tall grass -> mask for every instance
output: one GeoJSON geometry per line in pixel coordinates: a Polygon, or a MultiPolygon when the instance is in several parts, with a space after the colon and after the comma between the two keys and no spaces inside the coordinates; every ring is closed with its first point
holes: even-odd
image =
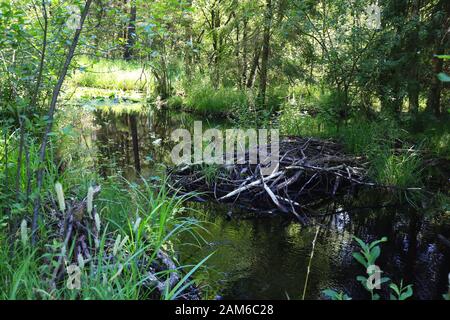
{"type": "MultiPolygon", "coordinates": [[[[56,288],[49,286],[49,280],[52,276],[53,264],[60,252],[61,244],[41,225],[41,241],[33,251],[27,242],[24,247],[18,236],[13,238],[13,248],[7,243],[5,233],[0,233],[0,243],[3,248],[11,248],[13,255],[6,249],[0,251],[0,298],[7,299],[140,299],[152,297],[151,277],[141,271],[151,269],[159,250],[163,250],[171,256],[175,256],[174,247],[180,235],[187,232],[193,236],[199,244],[204,240],[194,231],[201,227],[200,222],[192,218],[185,218],[180,215],[185,209],[183,205],[184,198],[169,194],[164,187],[159,188],[146,182],[139,186],[125,181],[120,182],[113,178],[103,183],[103,190],[96,206],[102,218],[102,237],[99,243],[96,256],[91,260],[78,265],[81,269],[81,289],[68,289],[64,283],[56,288]],[[119,239],[122,245],[112,252],[111,247],[106,245],[107,236],[119,239]],[[114,260],[104,259],[114,254],[114,260]]],[[[193,277],[209,256],[195,265],[180,266],[175,270],[166,270],[158,274],[163,279],[169,274],[175,272],[180,274],[180,281],[175,287],[163,294],[162,299],[175,299],[181,295],[188,286],[194,282],[193,277]]],[[[73,260],[73,247],[67,250],[67,261],[73,260]]]]}

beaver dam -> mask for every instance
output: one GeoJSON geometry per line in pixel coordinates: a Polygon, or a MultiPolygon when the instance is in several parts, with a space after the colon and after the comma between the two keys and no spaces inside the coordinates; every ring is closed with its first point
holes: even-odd
{"type": "MultiPolygon", "coordinates": [[[[196,191],[202,194],[194,198],[200,201],[204,201],[203,194],[219,202],[232,204],[261,214],[268,213],[286,213],[293,214],[302,222],[306,222],[305,210],[318,203],[339,196],[355,194],[359,188],[377,186],[367,178],[368,164],[364,157],[351,156],[345,153],[342,145],[334,141],[311,138],[289,137],[282,140],[279,145],[279,161],[276,169],[269,175],[262,175],[263,165],[259,164],[254,165],[249,163],[249,153],[245,153],[245,161],[241,164],[217,166],[193,165],[177,166],[171,170],[172,187],[183,192],[196,191]]],[[[260,163],[264,163],[264,159],[259,159],[260,163]]],[[[267,156],[270,157],[270,151],[267,156]]]]}

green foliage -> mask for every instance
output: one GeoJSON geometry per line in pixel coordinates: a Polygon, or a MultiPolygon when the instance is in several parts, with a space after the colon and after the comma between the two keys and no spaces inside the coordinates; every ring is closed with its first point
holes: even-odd
{"type": "Polygon", "coordinates": [[[409,298],[413,295],[413,292],[412,285],[403,286],[403,281],[401,281],[399,286],[393,283],[390,284],[390,288],[395,294],[395,295],[391,293],[390,298],[390,300],[405,300],[409,298]]]}
{"type": "Polygon", "coordinates": [[[176,95],[174,96],[172,96],[167,99],[167,104],[170,109],[180,109],[184,106],[184,102],[183,97],[176,95]]]}
{"type": "Polygon", "coordinates": [[[232,88],[222,88],[216,89],[209,85],[198,85],[187,91],[186,106],[190,109],[203,114],[226,114],[231,112],[235,106],[240,106],[244,107],[247,106],[247,98],[245,92],[239,91],[232,88]]]}
{"type": "Polygon", "coordinates": [[[324,295],[332,300],[351,300],[353,299],[346,294],[341,291],[342,292],[337,292],[333,290],[329,289],[325,290],[322,291],[324,295]]]}
{"type": "MultiPolygon", "coordinates": [[[[367,276],[357,276],[356,278],[361,284],[370,294],[372,300],[378,300],[382,297],[374,291],[381,288],[382,284],[392,281],[387,277],[380,277],[382,271],[376,266],[376,262],[381,253],[380,244],[387,241],[386,237],[374,241],[370,243],[366,243],[362,240],[356,237],[353,237],[360,248],[359,252],[353,252],[352,255],[354,259],[364,267],[367,276]]],[[[411,297],[413,293],[412,285],[403,286],[403,281],[401,281],[399,286],[393,283],[388,284],[393,293],[390,296],[390,300],[405,300],[411,297]]],[[[335,291],[331,289],[323,290],[323,294],[327,297],[333,300],[351,300],[351,297],[344,293],[335,291]]]]}
{"type": "Polygon", "coordinates": [[[420,157],[416,152],[412,151],[413,152],[405,152],[398,154],[388,152],[380,153],[373,162],[372,170],[372,174],[376,181],[384,185],[391,186],[396,186],[406,188],[421,186],[422,161],[420,157]]]}
{"type": "Polygon", "coordinates": [[[379,244],[387,241],[387,238],[385,237],[379,240],[374,241],[369,244],[364,243],[360,238],[354,237],[355,240],[361,248],[360,252],[355,252],[352,254],[355,260],[364,266],[366,270],[367,277],[363,276],[358,276],[357,279],[366,290],[370,292],[372,300],[380,300],[380,295],[374,292],[375,288],[386,282],[390,281],[390,279],[386,277],[382,277],[378,280],[375,279],[375,284],[371,279],[375,274],[377,272],[376,261],[379,258],[381,251],[379,244]],[[369,287],[369,283],[373,286],[374,287],[369,287]]]}

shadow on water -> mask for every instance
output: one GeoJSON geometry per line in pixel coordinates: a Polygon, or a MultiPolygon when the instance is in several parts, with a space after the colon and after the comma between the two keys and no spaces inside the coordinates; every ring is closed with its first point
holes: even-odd
{"type": "MultiPolygon", "coordinates": [[[[450,271],[450,250],[438,242],[432,221],[411,209],[398,207],[352,210],[354,206],[375,207],[378,201],[372,192],[361,196],[356,203],[334,203],[335,208],[339,209],[340,214],[328,215],[329,205],[317,210],[325,215],[317,221],[321,224],[313,259],[306,296],[307,300],[321,298],[321,291],[328,288],[345,291],[355,299],[369,298],[355,276],[364,274],[365,270],[352,258],[352,253],[356,248],[351,236],[357,236],[368,242],[387,235],[389,241],[383,244],[378,264],[388,277],[399,283],[401,279],[414,285],[414,297],[420,299],[440,299],[447,289],[447,276],[450,271]]],[[[230,219],[226,217],[231,207],[208,203],[204,204],[192,204],[198,218],[207,221],[209,233],[206,237],[209,243],[201,248],[182,247],[179,254],[182,262],[198,262],[210,252],[218,251],[206,264],[210,267],[208,283],[213,292],[230,299],[301,299],[312,245],[316,228],[305,227],[286,217],[251,219],[239,219],[237,213],[230,219]]],[[[155,164],[169,163],[171,147],[170,134],[176,128],[192,129],[194,120],[207,120],[187,113],[175,113],[152,108],[137,115],[106,113],[98,111],[94,112],[94,139],[98,152],[97,160],[102,173],[106,175],[121,168],[125,176],[133,180],[138,155],[143,177],[155,174],[155,164]],[[133,138],[133,120],[136,124],[135,140],[133,138]]],[[[224,123],[210,123],[209,126],[226,127],[224,123]]]]}

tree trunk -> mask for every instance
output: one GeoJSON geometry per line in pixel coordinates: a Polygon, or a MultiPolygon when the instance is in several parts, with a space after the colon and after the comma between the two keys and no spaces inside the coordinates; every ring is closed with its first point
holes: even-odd
{"type": "MultiPolygon", "coordinates": [[[[433,57],[432,63],[433,75],[431,81],[430,89],[429,91],[427,103],[427,111],[433,113],[437,116],[441,115],[440,114],[440,104],[441,97],[442,85],[441,81],[437,78],[437,74],[443,71],[443,60],[433,57]]],[[[441,50],[437,50],[436,54],[445,54],[441,50]]]]}
{"type": "MultiPolygon", "coordinates": [[[[192,55],[194,43],[192,26],[193,22],[192,14],[188,10],[185,14],[185,39],[186,43],[184,53],[184,60],[185,74],[189,84],[192,80],[193,63],[194,65],[193,58],[193,53],[192,55]]],[[[190,9],[192,6],[192,0],[188,0],[187,5],[190,9]]]]}
{"type": "Polygon", "coordinates": [[[221,36],[219,31],[221,25],[219,3],[217,3],[217,8],[212,9],[211,14],[211,21],[213,28],[212,32],[213,38],[213,61],[214,65],[213,76],[213,84],[215,88],[218,88],[220,84],[220,70],[219,70],[221,50],[220,44],[221,44],[220,38],[221,36]]]}
{"type": "Polygon", "coordinates": [[[270,37],[272,18],[272,0],[266,0],[266,8],[264,22],[264,26],[263,43],[261,65],[260,79],[259,98],[261,107],[264,108],[266,107],[266,98],[267,82],[268,66],[270,46],[270,37]]]}
{"type": "Polygon", "coordinates": [[[247,81],[247,88],[253,88],[254,82],[255,77],[257,68],[258,67],[261,50],[259,44],[256,44],[253,60],[249,75],[247,81]]]}
{"type": "Polygon", "coordinates": [[[246,85],[247,75],[247,63],[248,49],[247,47],[248,43],[247,34],[248,18],[245,17],[243,21],[243,37],[242,41],[243,41],[242,49],[243,53],[242,66],[241,76],[240,87],[242,87],[246,85]]]}
{"type": "Polygon", "coordinates": [[[418,53],[417,54],[419,43],[419,29],[420,17],[419,13],[420,9],[420,0],[413,0],[412,7],[412,19],[415,24],[414,28],[411,32],[411,36],[408,42],[410,46],[409,50],[411,55],[410,70],[410,77],[408,85],[408,89],[409,111],[413,113],[417,113],[419,108],[419,95],[420,87],[419,76],[419,72],[418,68],[419,64],[418,53]]]}
{"type": "Polygon", "coordinates": [[[127,35],[125,49],[124,54],[124,58],[126,61],[130,61],[133,57],[133,48],[135,43],[136,33],[136,23],[137,13],[136,2],[137,1],[133,0],[131,5],[129,21],[128,20],[127,35]]]}

